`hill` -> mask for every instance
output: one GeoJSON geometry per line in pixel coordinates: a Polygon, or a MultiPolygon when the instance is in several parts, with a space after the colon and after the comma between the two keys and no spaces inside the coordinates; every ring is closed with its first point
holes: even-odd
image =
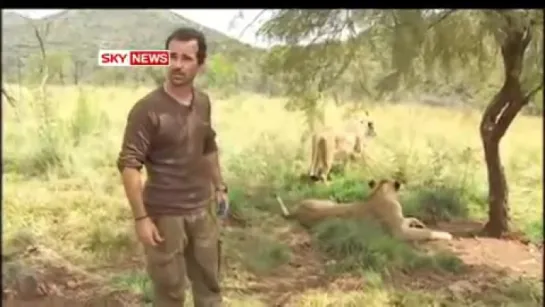
{"type": "Polygon", "coordinates": [[[32,62],[32,58],[39,56],[39,45],[31,23],[35,24],[42,34],[48,54],[62,54],[63,63],[78,66],[80,71],[86,71],[85,76],[90,76],[96,69],[96,58],[97,50],[102,48],[121,49],[144,49],[163,48],[164,41],[169,32],[180,26],[190,26],[201,30],[207,36],[210,54],[225,53],[232,54],[239,58],[241,53],[250,53],[257,49],[227,36],[220,32],[201,25],[168,10],[125,10],[121,9],[109,10],[89,9],[87,10],[68,10],[39,19],[28,19],[16,13],[10,12],[3,13],[3,49],[2,60],[3,74],[10,79],[28,69],[32,62]]]}
{"type": "Polygon", "coordinates": [[[3,10],[2,15],[2,23],[3,29],[9,26],[14,26],[27,23],[29,19],[17,13],[13,12],[4,12],[3,10]]]}

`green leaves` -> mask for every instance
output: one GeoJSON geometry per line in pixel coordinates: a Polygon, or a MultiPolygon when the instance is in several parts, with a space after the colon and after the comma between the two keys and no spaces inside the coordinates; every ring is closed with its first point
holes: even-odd
{"type": "Polygon", "coordinates": [[[214,54],[208,61],[208,65],[210,74],[209,76],[211,85],[220,87],[230,84],[234,83],[237,77],[237,72],[234,65],[224,56],[221,54],[214,54]]]}
{"type": "Polygon", "coordinates": [[[340,79],[344,90],[350,83],[350,88],[360,88],[360,93],[377,94],[390,93],[404,88],[408,90],[422,85],[427,80],[436,84],[442,79],[448,84],[459,82],[472,86],[497,83],[496,79],[490,77],[491,72],[500,72],[499,47],[506,36],[505,31],[528,29],[533,36],[526,54],[523,74],[524,84],[533,84],[543,76],[543,12],[539,10],[276,10],[259,31],[259,35],[282,42],[270,52],[263,66],[267,73],[277,75],[286,87],[286,94],[296,99],[311,101],[330,91],[339,89],[340,79]],[[375,70],[372,78],[366,69],[375,70]],[[382,71],[382,76],[377,76],[377,71],[382,71]]]}
{"type": "Polygon", "coordinates": [[[528,10],[527,14],[529,22],[529,33],[532,39],[529,44],[524,59],[522,75],[522,86],[524,91],[527,92],[531,91],[537,88],[539,84],[543,85],[543,67],[544,63],[543,46],[544,43],[543,30],[544,19],[543,10],[528,10]]]}
{"type": "Polygon", "coordinates": [[[320,113],[317,102],[326,91],[336,84],[356,56],[358,49],[361,45],[350,10],[279,10],[274,13],[272,18],[263,25],[258,34],[266,37],[285,42],[285,45],[273,47],[263,64],[265,73],[276,75],[285,86],[285,93],[292,98],[288,103],[288,107],[306,111],[308,117],[321,117],[316,113],[320,113]],[[344,41],[339,40],[344,37],[344,41]]]}
{"type": "Polygon", "coordinates": [[[305,41],[312,44],[319,39],[327,37],[332,38],[340,34],[343,29],[345,20],[343,20],[343,10],[291,10],[277,10],[273,13],[273,17],[263,24],[257,34],[265,37],[274,39],[292,45],[299,44],[305,41]]]}

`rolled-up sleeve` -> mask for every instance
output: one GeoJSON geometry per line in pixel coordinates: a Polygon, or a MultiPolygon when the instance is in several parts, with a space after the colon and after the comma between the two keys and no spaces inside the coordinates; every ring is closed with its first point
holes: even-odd
{"type": "Polygon", "coordinates": [[[140,170],[142,167],[147,156],[151,141],[151,137],[154,131],[154,127],[151,115],[143,103],[139,101],[131,110],[128,116],[120,152],[117,161],[117,166],[119,171],[122,172],[124,168],[134,168],[140,170]]]}
{"type": "Polygon", "coordinates": [[[204,142],[204,149],[203,154],[206,155],[213,153],[217,151],[216,134],[215,130],[213,128],[211,118],[211,105],[209,99],[207,102],[207,115],[206,113],[208,124],[209,122],[208,129],[204,142]]]}

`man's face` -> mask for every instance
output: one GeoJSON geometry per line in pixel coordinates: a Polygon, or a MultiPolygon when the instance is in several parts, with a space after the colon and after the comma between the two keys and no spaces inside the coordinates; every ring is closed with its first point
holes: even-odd
{"type": "Polygon", "coordinates": [[[192,83],[200,68],[197,59],[198,44],[196,40],[185,41],[173,40],[169,42],[168,49],[170,52],[170,65],[167,72],[167,78],[173,86],[183,86],[192,83]]]}

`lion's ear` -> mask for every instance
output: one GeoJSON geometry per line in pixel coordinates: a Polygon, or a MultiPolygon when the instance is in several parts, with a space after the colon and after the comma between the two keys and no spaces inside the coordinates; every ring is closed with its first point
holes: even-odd
{"type": "Polygon", "coordinates": [[[400,182],[396,180],[395,182],[394,180],[394,188],[397,192],[400,188],[401,186],[401,183],[400,182]]]}
{"type": "Polygon", "coordinates": [[[375,180],[370,180],[368,183],[368,184],[370,188],[374,188],[376,184],[375,180]]]}

